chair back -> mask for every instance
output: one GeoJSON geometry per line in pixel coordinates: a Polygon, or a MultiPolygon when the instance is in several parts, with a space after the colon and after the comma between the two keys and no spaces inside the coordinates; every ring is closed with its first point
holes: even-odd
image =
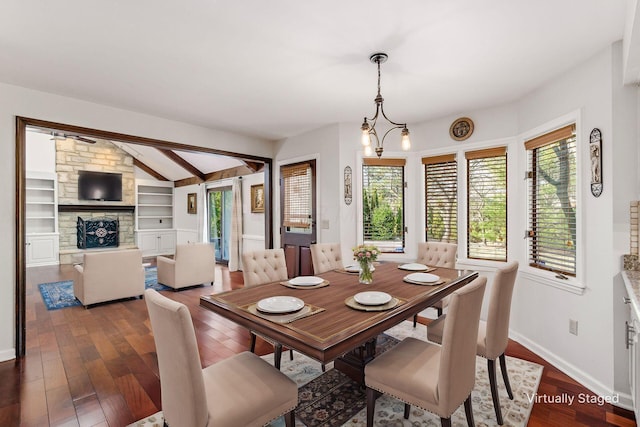
{"type": "Polygon", "coordinates": [[[512,261],[496,271],[489,302],[489,306],[486,327],[485,349],[487,358],[494,359],[503,354],[506,349],[508,341],[511,301],[518,269],[518,261],[512,261]]]}
{"type": "Polygon", "coordinates": [[[271,249],[246,253],[242,254],[244,286],[249,287],[255,286],[278,281],[283,281],[288,279],[287,267],[283,248],[271,249]]]}
{"type": "Polygon", "coordinates": [[[328,271],[338,269],[343,269],[344,267],[342,259],[341,246],[339,243],[326,243],[322,244],[311,244],[310,248],[313,266],[315,275],[328,271]]]}
{"type": "Polygon", "coordinates": [[[416,262],[425,264],[431,266],[450,268],[455,268],[455,266],[457,255],[457,244],[442,242],[423,242],[418,244],[418,257],[416,262]]]}
{"type": "Polygon", "coordinates": [[[190,427],[199,427],[207,425],[208,419],[208,413],[202,368],[193,325],[189,311],[185,305],[172,300],[151,289],[146,289],[145,297],[155,341],[160,375],[162,411],[167,425],[190,427]]]}
{"type": "Polygon", "coordinates": [[[439,406],[444,409],[446,413],[451,413],[470,395],[475,383],[476,352],[479,322],[482,303],[486,282],[486,277],[478,277],[469,284],[454,292],[451,297],[449,308],[443,332],[438,382],[438,392],[439,406]]]}

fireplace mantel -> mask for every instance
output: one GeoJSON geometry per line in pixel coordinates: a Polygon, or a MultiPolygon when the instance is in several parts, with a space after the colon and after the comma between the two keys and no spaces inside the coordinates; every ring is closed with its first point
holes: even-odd
{"type": "Polygon", "coordinates": [[[135,210],[135,205],[111,205],[89,204],[58,204],[58,212],[129,212],[133,213],[135,210]]]}

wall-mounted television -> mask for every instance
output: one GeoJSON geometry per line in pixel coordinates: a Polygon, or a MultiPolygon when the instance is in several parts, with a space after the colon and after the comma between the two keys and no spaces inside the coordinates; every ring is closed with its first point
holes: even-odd
{"type": "Polygon", "coordinates": [[[79,200],[108,201],[122,201],[122,174],[116,173],[97,172],[91,171],[79,171],[78,184],[78,196],[79,200]]]}

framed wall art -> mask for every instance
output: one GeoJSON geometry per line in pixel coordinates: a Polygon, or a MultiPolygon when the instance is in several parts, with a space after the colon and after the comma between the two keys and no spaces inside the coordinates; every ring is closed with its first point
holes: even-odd
{"type": "Polygon", "coordinates": [[[265,208],[264,191],[264,185],[262,184],[251,185],[251,213],[263,213],[265,208]]]}
{"type": "Polygon", "coordinates": [[[350,205],[352,202],[352,170],[350,166],[346,166],[344,170],[344,200],[346,205],[350,205]]]}
{"type": "Polygon", "coordinates": [[[470,118],[462,117],[455,120],[451,125],[449,131],[451,138],[457,141],[461,141],[465,140],[471,136],[474,130],[474,123],[470,118]]]}
{"type": "Polygon", "coordinates": [[[594,128],[590,133],[589,146],[590,160],[591,182],[591,191],[594,197],[599,197],[603,191],[602,172],[602,141],[601,132],[598,128],[594,128]]]}
{"type": "Polygon", "coordinates": [[[187,198],[187,213],[190,214],[197,214],[197,193],[188,193],[187,198]]]}

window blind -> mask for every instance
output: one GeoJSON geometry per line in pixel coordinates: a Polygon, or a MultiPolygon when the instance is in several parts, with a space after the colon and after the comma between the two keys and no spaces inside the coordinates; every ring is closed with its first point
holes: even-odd
{"type": "Polygon", "coordinates": [[[491,149],[466,152],[467,166],[467,254],[468,258],[502,261],[506,261],[507,241],[507,169],[506,146],[491,149]]]}
{"type": "Polygon", "coordinates": [[[284,197],[283,226],[287,227],[304,228],[310,228],[312,215],[312,168],[310,164],[305,162],[281,167],[281,177],[283,181],[284,197]]]}
{"type": "Polygon", "coordinates": [[[576,149],[575,126],[570,125],[525,142],[528,153],[530,171],[528,175],[529,185],[529,229],[527,234],[529,239],[529,264],[534,267],[549,270],[563,274],[575,276],[576,272],[576,149]]]}
{"type": "Polygon", "coordinates": [[[384,160],[385,165],[378,161],[368,165],[369,158],[363,160],[363,240],[365,244],[376,245],[381,252],[404,252],[404,159],[370,159],[374,160],[384,160]]]}
{"type": "Polygon", "coordinates": [[[457,243],[457,165],[456,156],[452,154],[439,156],[427,157],[421,159],[425,169],[425,200],[426,222],[425,227],[426,241],[436,241],[457,243]]]}

